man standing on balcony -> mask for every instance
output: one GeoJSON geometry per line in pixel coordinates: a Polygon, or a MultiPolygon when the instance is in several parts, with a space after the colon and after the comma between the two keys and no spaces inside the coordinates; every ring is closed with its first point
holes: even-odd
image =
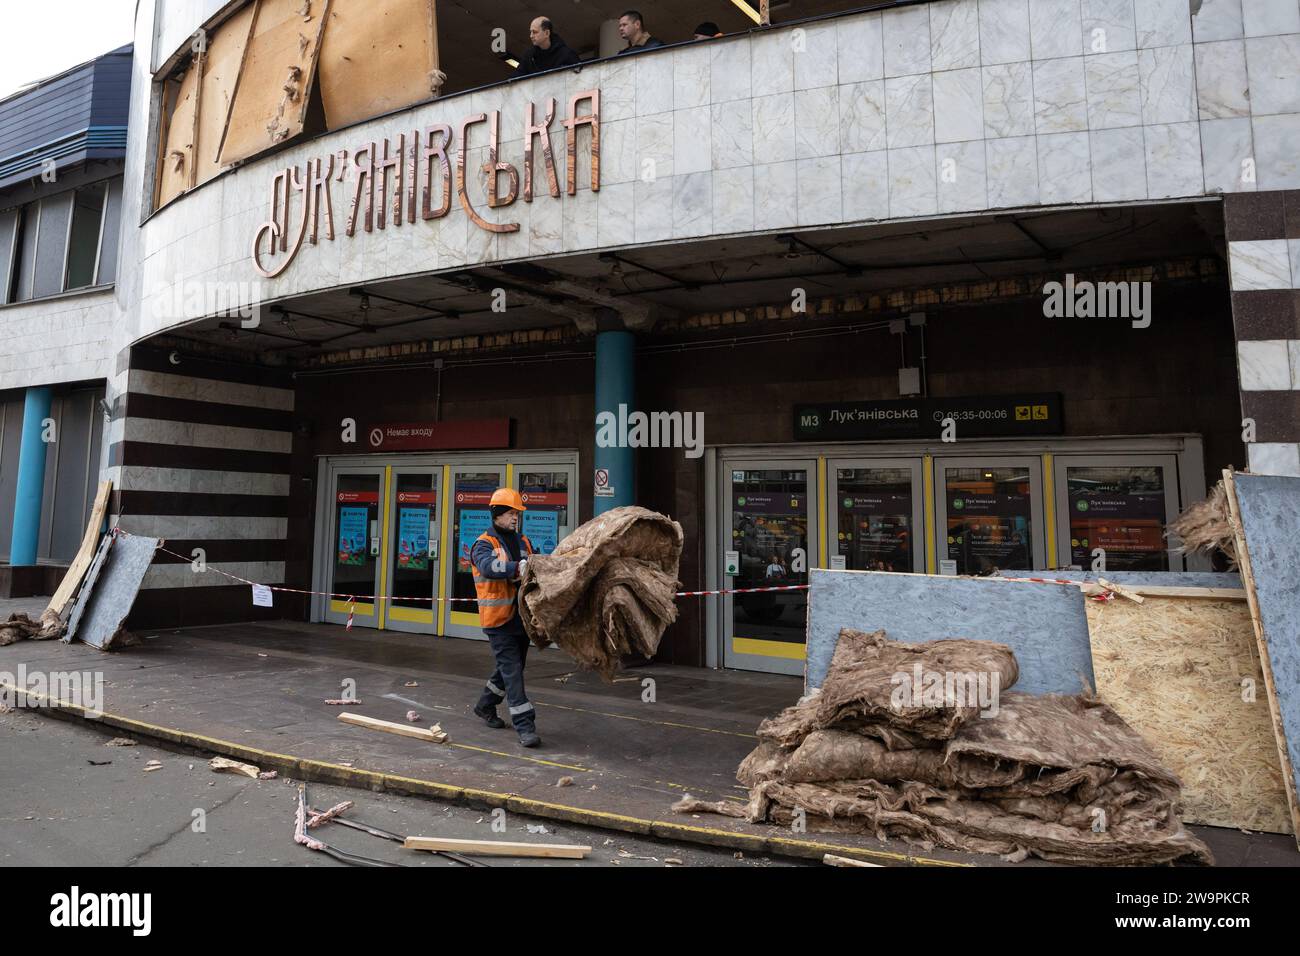
{"type": "Polygon", "coordinates": [[[500,487],[489,500],[493,526],[476,540],[470,552],[480,620],[489,641],[496,666],[473,710],[492,729],[506,726],[497,714],[497,706],[505,699],[522,747],[537,747],[541,742],[535,728],[535,708],[527,697],[524,685],[524,671],[529,641],[517,604],[519,585],[534,550],[528,538],[519,532],[521,514],[526,509],[519,491],[500,487]]]}
{"type": "Polygon", "coordinates": [[[628,46],[619,52],[619,55],[664,46],[663,42],[653,37],[645,28],[642,14],[635,10],[629,10],[620,17],[618,24],[619,33],[622,38],[628,42],[628,46]]]}
{"type": "Polygon", "coordinates": [[[545,17],[536,17],[530,25],[530,38],[533,44],[532,48],[520,63],[514,74],[516,78],[568,66],[577,65],[580,61],[578,54],[570,48],[554,30],[552,21],[545,17]]]}

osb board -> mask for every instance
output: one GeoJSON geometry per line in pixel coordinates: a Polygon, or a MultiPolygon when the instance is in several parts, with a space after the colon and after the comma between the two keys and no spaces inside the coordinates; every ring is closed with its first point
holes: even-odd
{"type": "Polygon", "coordinates": [[[196,164],[197,182],[203,183],[215,176],[224,166],[219,159],[221,140],[256,4],[250,3],[221,24],[209,37],[204,57],[196,164]]]}
{"type": "Polygon", "coordinates": [[[1095,678],[1100,697],[1145,738],[1162,762],[1178,775],[1183,784],[1185,822],[1281,833],[1293,832],[1248,604],[1244,601],[1216,601],[1148,596],[1142,605],[1120,598],[1104,602],[1085,600],[1095,678]]]}
{"type": "Polygon", "coordinates": [[[183,76],[167,126],[165,143],[160,158],[160,169],[158,205],[162,206],[189,187],[190,174],[195,161],[194,125],[195,111],[198,101],[198,77],[193,61],[183,76]]]}
{"type": "Polygon", "coordinates": [[[323,18],[329,0],[258,0],[251,38],[243,56],[243,64],[233,96],[232,109],[220,150],[220,163],[227,164],[246,158],[297,135],[302,129],[314,71],[323,18]],[[290,95],[285,86],[292,86],[296,92],[290,95]]]}
{"type": "Polygon", "coordinates": [[[438,68],[430,7],[434,0],[333,0],[322,46],[318,79],[328,128],[332,130],[357,121],[431,99],[431,73],[438,68]]]}

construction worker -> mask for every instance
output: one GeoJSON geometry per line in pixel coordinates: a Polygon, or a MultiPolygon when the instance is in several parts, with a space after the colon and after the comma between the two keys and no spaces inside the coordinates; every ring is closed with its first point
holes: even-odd
{"type": "Polygon", "coordinates": [[[490,498],[492,528],[477,539],[471,549],[470,555],[481,623],[489,640],[496,666],[474,708],[474,713],[494,729],[506,726],[497,713],[497,706],[505,699],[522,747],[538,747],[542,741],[536,732],[534,707],[527,697],[524,684],[524,670],[529,642],[517,604],[518,585],[535,550],[527,537],[518,532],[522,512],[526,510],[519,492],[509,488],[499,488],[490,498]]]}

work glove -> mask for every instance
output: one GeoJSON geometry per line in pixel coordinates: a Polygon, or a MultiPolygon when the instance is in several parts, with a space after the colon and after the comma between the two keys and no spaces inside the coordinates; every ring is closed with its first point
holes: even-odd
{"type": "Polygon", "coordinates": [[[527,559],[525,559],[520,561],[517,568],[518,577],[521,581],[524,578],[528,563],[527,559]]]}

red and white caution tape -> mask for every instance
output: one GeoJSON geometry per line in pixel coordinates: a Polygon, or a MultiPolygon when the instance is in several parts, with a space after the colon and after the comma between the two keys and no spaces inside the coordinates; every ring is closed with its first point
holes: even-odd
{"type": "MultiPolygon", "coordinates": [[[[399,600],[405,602],[440,603],[476,603],[478,598],[430,597],[400,597],[326,592],[271,585],[263,585],[215,567],[207,567],[206,571],[213,572],[250,587],[266,587],[269,591],[310,596],[321,596],[345,601],[349,605],[347,629],[351,629],[357,601],[370,603],[399,600]]],[[[785,591],[808,590],[810,584],[767,587],[676,592],[674,596],[681,597],[785,591]]],[[[193,562],[191,558],[160,546],[156,550],[189,563],[193,562]]],[[[131,533],[116,527],[111,532],[118,536],[133,537],[131,533]]]]}

